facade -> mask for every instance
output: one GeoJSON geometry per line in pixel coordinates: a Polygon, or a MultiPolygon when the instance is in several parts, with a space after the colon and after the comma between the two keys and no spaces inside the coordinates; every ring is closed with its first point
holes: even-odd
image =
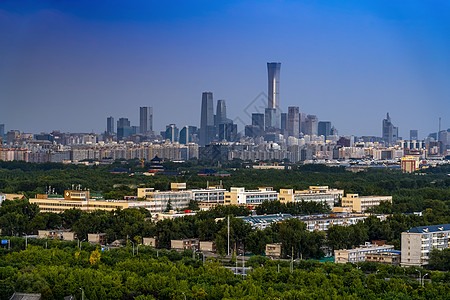
{"type": "Polygon", "coordinates": [[[252,116],[252,126],[256,126],[256,132],[254,132],[254,136],[263,136],[265,127],[264,118],[265,118],[264,114],[260,113],[253,113],[252,116]]]}
{"type": "Polygon", "coordinates": [[[314,215],[302,216],[296,217],[305,223],[308,231],[327,231],[332,225],[348,226],[356,224],[361,221],[367,218],[367,216],[362,214],[334,214],[328,215],[314,215]]]}
{"type": "Polygon", "coordinates": [[[300,129],[299,122],[299,107],[288,107],[287,122],[287,131],[289,136],[299,137],[299,127],[300,129]]]}
{"type": "Polygon", "coordinates": [[[179,138],[179,131],[178,127],[174,124],[171,124],[166,126],[165,137],[166,140],[168,140],[173,143],[178,142],[179,138]]]}
{"type": "Polygon", "coordinates": [[[215,132],[214,119],[213,96],[212,92],[204,92],[202,95],[201,116],[200,133],[200,146],[204,146],[210,143],[214,136],[215,132]]]}
{"type": "Polygon", "coordinates": [[[226,104],[225,100],[218,100],[217,103],[216,111],[215,124],[217,126],[220,124],[228,123],[228,121],[226,111],[226,104]]]}
{"type": "Polygon", "coordinates": [[[180,210],[186,208],[192,198],[192,192],[187,190],[179,190],[163,191],[155,190],[152,188],[138,188],[138,198],[145,198],[147,203],[146,207],[152,214],[159,213],[166,211],[170,203],[171,210],[180,210]]]}
{"type": "Polygon", "coordinates": [[[154,247],[155,248],[157,247],[157,243],[156,238],[144,237],[143,240],[143,245],[150,246],[154,247]]]}
{"type": "Polygon", "coordinates": [[[193,200],[197,202],[201,208],[212,208],[216,206],[225,204],[225,194],[226,190],[222,186],[218,185],[219,186],[210,186],[206,189],[197,189],[191,190],[193,200]]]}
{"type": "Polygon", "coordinates": [[[188,250],[186,249],[194,250],[198,250],[199,248],[199,240],[197,239],[183,239],[181,240],[171,240],[171,249],[180,250],[188,250]]]}
{"type": "Polygon", "coordinates": [[[265,122],[264,120],[265,126],[265,130],[268,131],[276,131],[276,130],[281,128],[280,124],[281,120],[280,112],[278,108],[265,108],[265,122]]]}
{"type": "Polygon", "coordinates": [[[318,120],[317,116],[313,115],[307,115],[305,122],[304,134],[311,136],[317,136],[318,134],[318,120]]]}
{"type": "Polygon", "coordinates": [[[117,138],[120,139],[126,138],[131,136],[133,133],[133,132],[130,121],[129,122],[128,118],[120,118],[117,122],[117,138]]]}
{"type": "Polygon", "coordinates": [[[320,135],[324,136],[325,140],[326,140],[329,135],[331,135],[331,131],[332,125],[331,127],[331,122],[327,121],[319,121],[318,124],[318,133],[319,137],[320,135]]]}
{"type": "Polygon", "coordinates": [[[397,141],[398,137],[398,127],[396,127],[392,124],[391,119],[389,115],[389,113],[387,113],[386,119],[383,119],[382,124],[382,138],[386,145],[391,145],[395,143],[397,141]]]}
{"type": "Polygon", "coordinates": [[[93,234],[88,234],[88,239],[89,243],[93,244],[102,245],[106,245],[106,233],[97,233],[93,234]]]}
{"type": "Polygon", "coordinates": [[[273,223],[277,222],[281,222],[287,219],[292,218],[292,215],[288,214],[273,214],[269,215],[251,215],[243,217],[236,217],[248,223],[254,228],[259,228],[257,229],[263,230],[268,227],[273,223]]]}
{"type": "Polygon", "coordinates": [[[215,252],[216,250],[214,241],[200,241],[199,244],[199,250],[202,251],[211,252],[215,252]]]}
{"type": "Polygon", "coordinates": [[[366,256],[381,252],[387,251],[394,250],[394,245],[381,245],[366,243],[365,245],[361,245],[360,247],[352,249],[334,250],[335,259],[335,263],[344,263],[344,264],[348,262],[352,263],[356,263],[366,261],[366,256]]]}
{"type": "Polygon", "coordinates": [[[343,197],[344,191],[335,189],[329,189],[328,186],[310,186],[308,190],[299,191],[295,191],[295,192],[291,189],[280,189],[279,200],[284,203],[294,202],[311,201],[315,202],[326,203],[331,209],[334,207],[334,203],[338,201],[343,197]]]}
{"type": "Polygon", "coordinates": [[[140,107],[140,133],[144,135],[148,135],[152,133],[153,131],[153,108],[151,107],[140,107]]]}
{"type": "Polygon", "coordinates": [[[401,233],[401,266],[423,266],[428,264],[429,260],[429,255],[432,249],[437,249],[441,250],[450,247],[450,224],[443,224],[441,225],[436,225],[417,227],[412,228],[406,231],[401,233]]]}
{"type": "Polygon", "coordinates": [[[411,173],[419,169],[420,165],[420,157],[416,156],[406,156],[401,158],[401,168],[403,172],[407,173],[411,173]]]}
{"type": "Polygon", "coordinates": [[[272,187],[261,187],[256,190],[246,190],[242,187],[231,187],[229,192],[225,192],[225,204],[238,205],[252,206],[256,206],[261,204],[265,201],[273,201],[278,200],[278,192],[274,191],[272,187]]]}
{"type": "Polygon", "coordinates": [[[357,194],[347,194],[346,196],[342,198],[342,206],[345,207],[351,207],[354,212],[360,212],[358,213],[364,212],[368,209],[379,205],[382,201],[386,201],[392,203],[392,196],[360,196],[357,194]]]}
{"type": "Polygon", "coordinates": [[[410,140],[418,140],[418,130],[410,130],[410,140]]]}

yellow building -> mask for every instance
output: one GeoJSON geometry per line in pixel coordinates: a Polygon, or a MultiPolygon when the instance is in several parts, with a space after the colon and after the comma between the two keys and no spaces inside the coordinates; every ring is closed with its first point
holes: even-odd
{"type": "Polygon", "coordinates": [[[360,196],[357,194],[347,194],[346,196],[342,198],[342,206],[345,207],[349,207],[355,212],[360,212],[358,213],[364,212],[368,209],[379,205],[382,201],[386,201],[392,203],[392,196],[360,196]]]}
{"type": "Polygon", "coordinates": [[[407,173],[411,173],[419,169],[420,164],[420,160],[418,156],[406,156],[401,158],[401,168],[403,172],[407,173]]]}

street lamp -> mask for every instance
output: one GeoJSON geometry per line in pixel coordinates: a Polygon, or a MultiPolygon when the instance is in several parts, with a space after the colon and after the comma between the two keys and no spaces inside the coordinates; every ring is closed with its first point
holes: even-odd
{"type": "Polygon", "coordinates": [[[428,273],[427,273],[425,274],[421,277],[421,285],[423,288],[424,284],[424,279],[426,275],[427,277],[428,273]]]}
{"type": "Polygon", "coordinates": [[[80,287],[80,289],[82,292],[82,300],[86,299],[85,298],[85,294],[84,290],[80,287]]]}
{"type": "Polygon", "coordinates": [[[184,299],[186,300],[186,296],[184,292],[180,292],[184,295],[184,299]]]}
{"type": "Polygon", "coordinates": [[[131,244],[132,242],[132,247],[133,257],[134,255],[134,246],[135,248],[134,244],[135,246],[134,241],[133,243],[130,239],[131,244]]]}

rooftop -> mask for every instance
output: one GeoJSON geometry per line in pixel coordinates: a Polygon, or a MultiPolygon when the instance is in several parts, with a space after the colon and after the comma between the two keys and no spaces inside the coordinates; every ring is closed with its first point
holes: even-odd
{"type": "Polygon", "coordinates": [[[412,228],[406,231],[408,233],[428,233],[446,231],[450,231],[450,224],[444,224],[440,225],[435,225],[416,227],[412,228]]]}

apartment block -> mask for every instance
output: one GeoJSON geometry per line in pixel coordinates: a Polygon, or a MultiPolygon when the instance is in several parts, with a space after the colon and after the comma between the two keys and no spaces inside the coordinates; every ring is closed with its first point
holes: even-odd
{"type": "Polygon", "coordinates": [[[237,205],[254,206],[260,205],[263,201],[274,201],[278,200],[278,192],[274,191],[272,187],[261,187],[256,190],[247,190],[243,187],[231,187],[229,192],[225,192],[225,204],[237,205]]]}
{"type": "Polygon", "coordinates": [[[190,249],[191,250],[198,250],[199,246],[199,240],[194,238],[190,238],[192,239],[171,240],[171,249],[182,250],[190,249]]]}
{"type": "Polygon", "coordinates": [[[432,249],[437,249],[441,250],[450,247],[450,224],[444,224],[442,225],[436,225],[417,227],[412,228],[406,231],[401,234],[401,252],[402,250],[401,263],[402,266],[423,266],[428,264],[429,260],[429,255],[432,249]]]}

